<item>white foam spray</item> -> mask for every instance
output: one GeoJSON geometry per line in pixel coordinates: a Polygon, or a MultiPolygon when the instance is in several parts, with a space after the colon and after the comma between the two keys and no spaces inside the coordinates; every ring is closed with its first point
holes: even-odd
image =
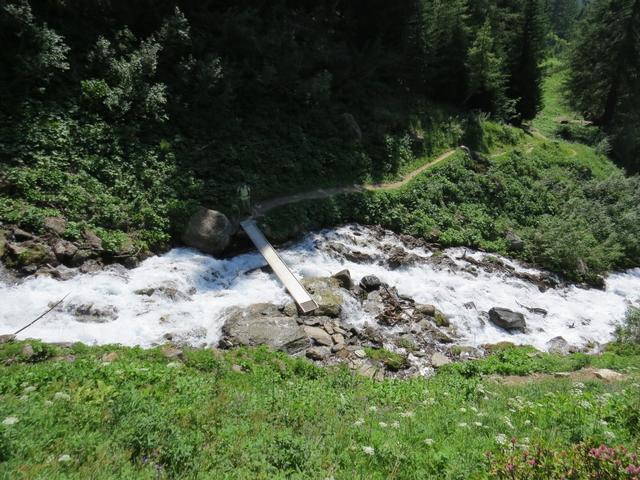
{"type": "MultiPolygon", "coordinates": [[[[136,269],[110,268],[91,274],[79,274],[65,281],[42,277],[13,281],[7,276],[0,275],[0,334],[13,332],[46,310],[48,306],[69,293],[64,308],[55,310],[22,334],[21,338],[37,338],[53,342],[81,341],[90,344],[115,343],[148,346],[163,342],[163,334],[176,332],[195,345],[218,343],[227,309],[265,302],[283,304],[291,300],[274,276],[256,269],[265,263],[258,253],[240,255],[230,259],[215,259],[189,249],[180,248],[146,260],[136,269]],[[102,323],[79,321],[68,306],[92,305],[94,310],[112,310],[118,318],[102,323]],[[140,289],[166,287],[149,296],[136,293],[140,289]],[[166,294],[167,287],[185,294],[177,297],[166,294]]],[[[392,234],[355,226],[346,226],[309,235],[299,242],[281,251],[282,256],[297,276],[327,276],[347,267],[354,279],[373,274],[418,302],[434,304],[449,317],[460,336],[458,343],[469,345],[510,341],[544,348],[547,341],[561,335],[571,344],[584,345],[590,341],[605,342],[610,340],[616,324],[621,322],[629,305],[640,306],[640,269],[611,274],[607,279],[606,290],[582,289],[574,286],[541,292],[538,287],[507,272],[487,273],[479,269],[474,273],[453,269],[441,269],[426,261],[393,271],[384,265],[385,247],[402,245],[400,240],[392,234]],[[529,327],[527,333],[511,334],[483,320],[484,313],[493,307],[503,307],[524,313],[529,327]],[[334,242],[373,256],[368,263],[354,263],[321,247],[328,242],[334,242]],[[528,311],[525,307],[543,309],[549,313],[545,316],[528,311]]],[[[356,302],[347,302],[343,316],[350,323],[374,322],[356,302]]],[[[444,253],[453,259],[461,256],[463,249],[449,249],[444,253]]],[[[536,274],[537,270],[523,267],[513,261],[502,259],[520,270],[536,274]]],[[[432,253],[419,249],[407,249],[427,258],[432,253]]],[[[485,254],[467,250],[476,260],[485,254]]]]}

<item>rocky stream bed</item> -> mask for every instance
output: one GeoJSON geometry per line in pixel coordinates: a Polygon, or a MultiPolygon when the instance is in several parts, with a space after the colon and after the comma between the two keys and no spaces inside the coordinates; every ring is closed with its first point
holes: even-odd
{"type": "Polygon", "coordinates": [[[597,352],[609,339],[630,305],[640,305],[640,269],[610,275],[601,290],[563,284],[556,276],[497,256],[461,248],[443,250],[416,239],[375,228],[352,225],[311,234],[280,251],[321,307],[311,315],[302,316],[257,252],[220,260],[183,247],[149,259],[130,269],[118,264],[98,268],[85,261],[78,269],[61,266],[42,268],[26,278],[17,278],[0,266],[0,335],[13,332],[68,294],[65,302],[20,336],[55,342],[115,343],[148,346],[170,343],[175,349],[186,346],[228,348],[245,345],[265,345],[327,365],[347,363],[351,369],[371,377],[427,375],[450,361],[483,356],[491,344],[507,341],[562,353],[577,351],[597,352]]]}

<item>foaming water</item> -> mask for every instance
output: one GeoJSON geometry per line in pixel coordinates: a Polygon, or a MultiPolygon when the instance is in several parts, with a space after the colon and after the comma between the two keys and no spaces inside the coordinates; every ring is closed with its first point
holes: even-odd
{"type": "MultiPolygon", "coordinates": [[[[116,343],[147,346],[162,342],[164,334],[173,333],[196,345],[215,343],[219,340],[227,309],[265,302],[283,304],[291,300],[274,276],[258,269],[265,264],[260,254],[246,254],[222,261],[188,249],[180,248],[147,260],[135,269],[110,268],[94,274],[81,274],[64,281],[43,277],[14,282],[7,276],[0,275],[0,334],[13,332],[46,310],[49,305],[69,294],[62,308],[56,309],[23,333],[21,337],[39,338],[48,341],[80,341],[90,344],[116,343]],[[92,311],[110,312],[111,319],[103,323],[79,321],[73,310],[91,305],[92,311]],[[141,294],[139,290],[156,288],[153,294],[141,294]]],[[[571,344],[583,345],[590,341],[603,342],[610,340],[616,324],[621,322],[629,305],[640,306],[640,269],[609,275],[605,291],[572,287],[541,291],[538,287],[507,272],[491,273],[478,269],[445,268],[428,260],[432,253],[419,249],[406,249],[424,259],[411,266],[393,270],[388,267],[385,260],[390,246],[403,245],[395,235],[355,226],[349,226],[309,235],[298,243],[281,251],[282,256],[297,276],[327,276],[345,268],[349,269],[354,280],[372,274],[419,302],[434,304],[449,317],[459,336],[458,343],[470,345],[508,341],[544,348],[547,341],[561,335],[571,344]],[[486,312],[493,307],[503,307],[524,313],[528,326],[527,333],[510,334],[486,321],[486,312]],[[331,244],[340,244],[348,250],[361,252],[370,256],[366,263],[354,263],[325,247],[331,244]],[[548,314],[533,313],[526,308],[547,310],[548,314]]],[[[344,320],[356,325],[375,321],[354,301],[347,303],[343,313],[344,320]]],[[[464,267],[463,249],[450,249],[444,252],[457,266],[464,267]]],[[[520,266],[515,262],[502,259],[520,271],[536,274],[536,270],[520,266]]],[[[484,254],[467,250],[466,255],[480,260],[484,254]]]]}

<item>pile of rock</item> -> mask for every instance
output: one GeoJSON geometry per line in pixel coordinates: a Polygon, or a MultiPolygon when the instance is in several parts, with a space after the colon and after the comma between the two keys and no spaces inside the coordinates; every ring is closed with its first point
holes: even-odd
{"type": "Polygon", "coordinates": [[[418,375],[445,364],[454,332],[445,316],[432,305],[418,305],[413,299],[399,295],[396,289],[387,286],[374,276],[366,276],[356,285],[347,269],[331,277],[307,278],[302,282],[320,307],[310,315],[301,315],[293,303],[283,305],[257,304],[244,308],[233,308],[226,313],[219,347],[224,348],[266,345],[293,355],[305,356],[313,361],[326,365],[345,363],[353,370],[372,378],[418,375]],[[373,321],[354,323],[344,306],[357,301],[373,321]],[[386,352],[373,358],[368,354],[373,350],[382,351],[386,352]],[[395,361],[385,360],[385,354],[395,361]]]}
{"type": "Polygon", "coordinates": [[[90,230],[84,230],[78,240],[71,241],[64,238],[67,227],[66,221],[59,217],[48,217],[43,220],[43,232],[40,236],[26,231],[14,225],[3,226],[0,230],[0,258],[8,267],[12,267],[24,275],[35,274],[52,276],[56,278],[68,278],[75,273],[69,269],[79,267],[79,271],[84,273],[96,271],[102,268],[105,263],[110,263],[117,259],[127,267],[134,267],[137,263],[133,245],[129,242],[122,246],[119,252],[106,253],[100,238],[90,230]]]}

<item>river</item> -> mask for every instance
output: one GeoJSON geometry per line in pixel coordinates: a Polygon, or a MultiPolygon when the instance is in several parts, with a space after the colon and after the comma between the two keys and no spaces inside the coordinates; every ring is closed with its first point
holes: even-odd
{"type": "MultiPolygon", "coordinates": [[[[537,286],[507,271],[489,271],[469,265],[462,257],[464,253],[480,260],[487,254],[459,248],[444,250],[444,256],[452,259],[448,268],[429,260],[433,253],[422,248],[405,248],[422,259],[415,264],[393,269],[385,261],[390,247],[402,245],[400,238],[391,233],[351,225],[309,234],[298,242],[281,250],[282,256],[298,276],[328,276],[347,267],[356,281],[365,275],[373,274],[418,302],[433,304],[448,316],[458,335],[457,343],[471,346],[502,341],[533,345],[543,349],[551,337],[562,336],[571,344],[583,346],[590,342],[607,343],[630,305],[640,306],[640,269],[614,273],[607,278],[605,290],[587,289],[571,286],[542,291],[537,286]],[[526,333],[511,334],[486,321],[486,312],[493,307],[505,307],[525,314],[528,327],[526,333]],[[332,243],[367,256],[367,260],[355,262],[325,247],[332,243]],[[544,309],[548,314],[534,313],[528,309],[544,309]]],[[[94,274],[78,274],[64,281],[45,277],[31,277],[17,281],[0,273],[0,334],[13,332],[39,315],[51,304],[69,294],[63,306],[53,311],[20,336],[55,342],[81,341],[90,344],[115,343],[146,346],[162,343],[164,334],[170,333],[192,345],[217,344],[228,308],[265,302],[283,304],[291,300],[274,276],[261,270],[265,262],[258,253],[247,253],[228,259],[215,259],[190,249],[176,248],[165,254],[148,259],[132,271],[114,265],[94,274]]],[[[352,299],[343,308],[343,320],[354,325],[375,321],[352,299]]],[[[505,265],[536,275],[540,272],[501,257],[505,265]]]]}

